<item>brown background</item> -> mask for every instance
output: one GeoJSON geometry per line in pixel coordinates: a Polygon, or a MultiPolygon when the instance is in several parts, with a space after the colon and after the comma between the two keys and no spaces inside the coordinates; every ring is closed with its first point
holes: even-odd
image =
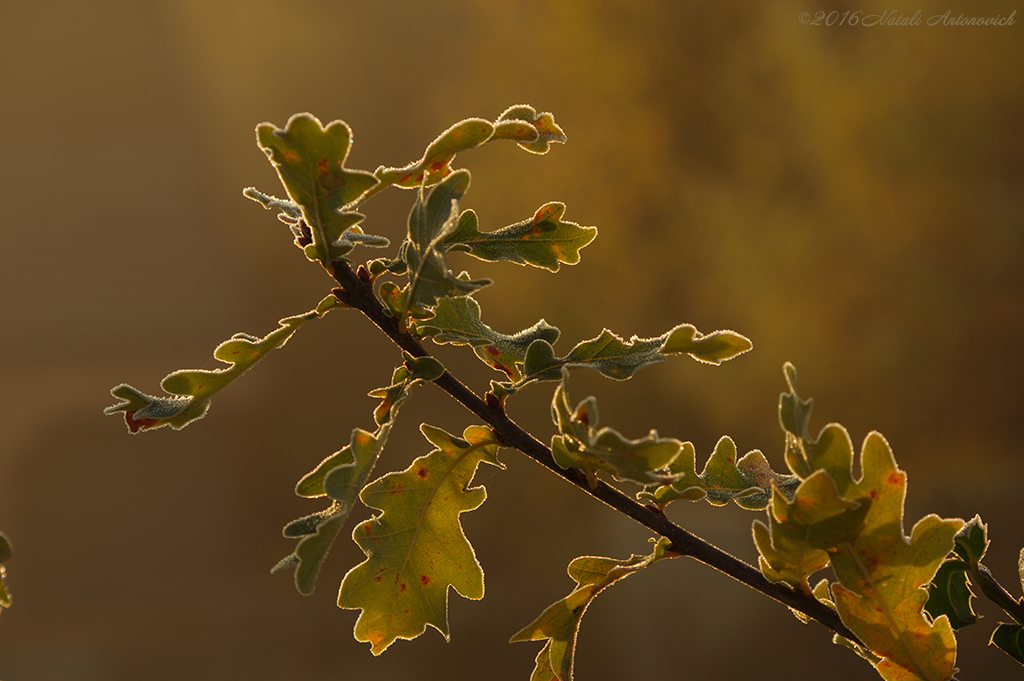
{"type": "MultiPolygon", "coordinates": [[[[570,143],[541,158],[498,144],[459,157],[475,174],[468,200],[488,230],[525,218],[547,200],[567,202],[566,218],[602,229],[578,266],[559,273],[459,260],[453,265],[499,282],[479,295],[488,324],[510,333],[543,317],[563,330],[562,352],[606,326],[623,335],[656,336],[679,322],[738,330],[754,340],[755,351],[718,369],[676,359],[620,385],[579,371],[572,383],[574,400],[598,393],[603,421],[636,438],[650,429],[696,443],[701,461],[724,432],[783,467],[776,409],[785,359],[799,367],[803,392],[816,398],[814,427],[841,420],[858,444],[872,428],[885,432],[910,480],[906,527],[928,512],[991,521],[990,567],[1016,593],[1016,553],[1024,543],[1020,514],[1022,399],[1024,15],[1010,27],[832,27],[801,25],[798,13],[835,9],[810,2],[544,2],[159,1],[64,2],[7,3],[0,11],[0,190],[3,200],[0,352],[0,526],[15,546],[7,572],[15,603],[0,619],[0,677],[5,681],[164,679],[527,679],[538,646],[504,642],[572,584],[563,571],[572,556],[645,553],[648,534],[510,451],[507,472],[485,471],[490,501],[463,519],[488,578],[482,603],[451,597],[451,644],[432,631],[375,659],[350,637],[356,613],[335,608],[336,584],[362,554],[344,536],[329,558],[313,598],[297,596],[288,577],[267,572],[292,546],[278,534],[284,522],[319,507],[292,496],[293,482],[372,419],[365,391],[386,383],[398,355],[355,315],[341,311],[303,329],[287,346],[215,400],[210,417],[186,429],[129,436],[120,421],[100,415],[112,386],[123,381],[156,393],[161,376],[177,368],[213,366],[212,348],[238,330],[264,335],[279,318],[311,308],[331,284],[293,248],[285,227],[240,195],[244,185],[282,193],[251,132],[262,120],[282,124],[297,111],[348,121],[356,131],[351,166],[369,169],[416,159],[432,136],[463,116],[491,117],[521,101],[554,112],[570,143]]],[[[665,562],[603,594],[584,620],[577,678],[817,679],[871,679],[875,673],[814,625],[801,626],[785,609],[691,561],[665,562]]],[[[472,421],[426,386],[406,407],[382,464],[397,469],[428,449],[415,427],[423,419],[457,433],[472,421]]],[[[750,513],[678,502],[671,517],[751,561],[750,513]]],[[[985,643],[999,613],[985,607],[986,621],[961,635],[964,678],[1010,678],[1021,669],[985,643]]],[[[392,192],[367,205],[366,229],[398,239],[412,194],[392,192]]],[[[548,386],[529,389],[510,407],[514,416],[546,439],[548,386]]],[[[922,1],[903,12],[1007,15],[1014,4],[922,1]]],[[[480,390],[494,375],[461,352],[438,353],[480,390]]],[[[847,9],[890,10],[889,4],[866,1],[847,9]]]]}

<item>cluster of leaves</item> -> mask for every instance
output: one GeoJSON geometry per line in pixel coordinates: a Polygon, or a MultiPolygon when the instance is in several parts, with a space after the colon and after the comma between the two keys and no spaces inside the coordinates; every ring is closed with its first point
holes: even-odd
{"type": "Polygon", "coordinates": [[[801,480],[791,499],[773,491],[766,522],[754,522],[754,537],[763,574],[770,580],[784,582],[832,606],[860,642],[843,641],[869,660],[884,679],[951,679],[955,671],[956,643],[948,616],[931,617],[925,609],[929,585],[941,563],[952,550],[954,537],[965,523],[929,514],[916,523],[909,537],[904,534],[903,523],[906,474],[898,468],[888,443],[876,431],[867,436],[860,451],[860,479],[853,474],[853,447],[847,431],[839,424],[826,425],[815,439],[808,430],[812,402],[796,394],[796,370],[788,363],[784,370],[789,390],[780,397],[780,420],[786,435],[785,459],[791,472],[801,480]],[[810,588],[809,577],[831,564],[836,580],[823,579],[810,588]]]}
{"type": "MultiPolygon", "coordinates": [[[[481,463],[503,468],[496,453],[509,442],[492,419],[457,436],[423,423],[421,433],[434,448],[400,470],[372,479],[400,409],[419,384],[452,379],[419,341],[465,346],[503,377],[490,383],[486,405],[503,413],[505,401],[533,382],[557,381],[551,406],[556,431],[551,439],[549,467],[581,471],[592,492],[603,489],[600,475],[640,486],[637,497],[662,518],[668,503],[681,499],[767,511],[767,521],[753,523],[762,574],[836,610],[854,639],[839,640],[869,660],[885,679],[949,679],[954,672],[955,646],[952,629],[973,622],[967,574],[983,582],[984,526],[926,516],[905,536],[902,516],[906,479],[882,436],[872,432],[861,447],[859,479],[853,474],[853,448],[845,428],[831,423],[813,439],[807,431],[812,403],[797,396],[795,368],[785,366],[789,390],[779,399],[788,474],[774,472],[760,450],[739,457],[734,441],[723,436],[699,474],[694,445],[651,432],[635,440],[599,423],[596,398],[590,396],[572,407],[567,393],[570,370],[584,366],[617,381],[678,354],[715,366],[752,348],[749,339],[728,330],[705,334],[683,323],[654,338],[623,338],[607,330],[558,356],[554,348],[561,332],[543,319],[514,334],[501,333],[484,323],[474,292],[493,282],[450,271],[446,254],[459,250],[483,261],[504,261],[556,271],[564,264],[575,264],[598,230],[563,220],[565,205],[547,202],[526,220],[491,231],[480,231],[477,213],[459,207],[470,185],[470,172],[452,166],[457,154],[495,140],[510,140],[531,153],[545,153],[565,136],[550,114],[515,105],[492,121],[473,117],[454,125],[431,142],[417,162],[370,171],[346,168],[352,130],[341,120],[325,125],[309,114],[294,115],[282,129],[268,123],[257,127],[257,142],[277,171],[288,198],[281,199],[248,187],[244,195],[278,212],[304,255],[341,283],[310,312],[280,320],[278,329],[261,338],[240,334],[217,346],[213,356],[228,365],[222,369],[174,371],[160,383],[168,396],[152,397],[124,383],[110,392],[121,401],[104,411],[122,414],[131,433],[169,425],[177,430],[206,414],[212,396],[292,337],[299,327],[337,307],[358,307],[406,350],[388,386],[373,391],[375,430],[353,429],[345,447],[325,458],[295,485],[298,496],[326,501],[327,507],[286,524],[283,535],[296,540],[295,549],[271,570],[292,569],[299,593],[312,594],[320,567],[359,501],[373,513],[352,532],[366,558],[341,580],[339,606],[360,611],[354,633],[378,655],[398,639],[416,638],[430,626],[448,637],[447,602],[449,587],[470,600],[483,598],[483,571],[461,526],[460,514],[478,508],[487,497],[483,486],[470,486],[481,463]],[[363,232],[358,207],[388,186],[416,191],[405,234],[393,257],[373,259],[349,269],[355,246],[387,247],[390,240],[363,232]],[[811,587],[810,577],[829,565],[836,577],[811,587]],[[355,294],[344,273],[359,280],[355,294]]],[[[568,565],[576,587],[513,637],[513,641],[544,640],[531,681],[571,679],[573,654],[581,617],[596,595],[615,582],[662,559],[680,555],[669,539],[661,538],[650,553],[623,560],[584,556],[568,565]]],[[[1022,605],[1004,593],[1005,609],[1016,623],[998,628],[993,641],[1022,661],[1022,605]]],[[[0,580],[0,606],[10,602],[0,580]]],[[[0,563],[9,552],[5,539],[0,545],[0,563]]]]}

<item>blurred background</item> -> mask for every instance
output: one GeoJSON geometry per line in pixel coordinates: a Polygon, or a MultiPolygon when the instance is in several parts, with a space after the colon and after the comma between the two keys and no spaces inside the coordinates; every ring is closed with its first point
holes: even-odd
{"type": "MultiPolygon", "coordinates": [[[[684,321],[703,331],[732,328],[753,339],[754,351],[718,368],[676,358],[620,384],[578,371],[571,382],[572,400],[598,394],[603,422],[635,438],[650,430],[695,443],[701,466],[721,434],[734,436],[741,453],[758,447],[782,470],[777,404],[786,359],[799,368],[801,393],[815,398],[814,429],[839,420],[858,444],[873,428],[885,433],[908,476],[907,529],[925,513],[986,519],[993,543],[987,563],[1015,594],[1021,525],[1024,256],[1024,15],[1011,26],[809,26],[799,12],[894,9],[870,0],[839,8],[800,2],[568,0],[515,2],[263,0],[64,1],[3,4],[0,49],[0,184],[4,205],[0,276],[0,527],[14,546],[7,579],[15,604],[0,617],[0,677],[5,681],[449,679],[527,680],[540,644],[506,644],[509,637],[572,587],[564,567],[574,556],[646,553],[649,534],[510,450],[507,471],[482,470],[490,500],[462,520],[487,575],[482,603],[450,596],[451,643],[432,630],[375,658],[350,635],[357,613],[335,607],[337,583],[363,555],[342,533],[310,598],[297,595],[290,576],[267,571],[293,548],[280,526],[321,506],[293,496],[295,481],[373,420],[367,391],[387,383],[400,356],[358,315],[339,310],[302,331],[214,401],[210,416],[184,430],[129,435],[120,418],[102,417],[111,387],[124,381],[152,394],[173,369],[217,366],[212,348],[238,331],[264,335],[283,317],[311,309],[332,283],[294,248],[286,228],[240,193],[246,185],[283,195],[273,170],[255,143],[254,126],[305,111],[350,123],[356,136],[349,166],[371,170],[416,159],[435,135],[464,116],[495,117],[513,103],[553,112],[570,141],[541,157],[498,143],[458,157],[475,175],[466,201],[488,230],[527,218],[545,201],[565,201],[567,219],[602,230],[579,264],[557,273],[452,257],[453,266],[498,282],[478,295],[487,324],[509,334],[544,318],[562,329],[561,352],[607,327],[622,335],[655,336],[684,321]]],[[[874,672],[814,624],[802,625],[784,608],[690,560],[666,561],[604,593],[589,610],[580,635],[576,678],[821,679],[873,679],[874,672]]],[[[473,419],[427,385],[406,406],[380,466],[398,470],[430,448],[416,430],[422,420],[458,433],[473,419]]],[[[750,562],[756,560],[748,511],[677,501],[670,517],[750,562]]],[[[969,678],[1016,678],[1021,668],[985,643],[1000,614],[982,603],[983,623],[961,633],[958,664],[969,678]]],[[[366,230],[400,240],[412,193],[391,191],[366,204],[366,230]]],[[[549,384],[526,389],[509,407],[513,416],[544,440],[550,437],[549,384]]],[[[441,348],[437,355],[480,392],[496,375],[461,349],[441,348]]],[[[938,0],[900,7],[906,16],[964,12],[938,0]]],[[[972,16],[1009,15],[1012,2],[978,2],[972,16]]]]}

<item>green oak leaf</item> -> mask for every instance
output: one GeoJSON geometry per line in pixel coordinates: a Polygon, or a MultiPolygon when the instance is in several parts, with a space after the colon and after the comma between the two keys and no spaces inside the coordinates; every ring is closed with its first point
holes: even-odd
{"type": "Polygon", "coordinates": [[[563,358],[556,357],[551,343],[543,339],[534,340],[527,349],[522,368],[523,378],[515,383],[498,383],[509,394],[534,381],[560,380],[562,367],[586,367],[596,370],[607,377],[624,381],[642,368],[665,361],[669,355],[688,354],[699,361],[716,364],[741,354],[753,347],[748,339],[732,331],[718,331],[705,335],[700,334],[691,324],[681,324],[657,338],[641,339],[634,335],[628,342],[606,329],[596,338],[579,343],[563,358]]]}
{"type": "Polygon", "coordinates": [[[574,467],[586,471],[591,487],[596,487],[596,473],[600,470],[610,472],[618,480],[627,480],[644,485],[655,483],[670,483],[679,477],[664,471],[680,453],[683,443],[672,438],[661,438],[653,429],[645,438],[630,440],[608,427],[597,429],[598,421],[596,398],[590,397],[580,403],[574,411],[570,410],[567,391],[568,369],[563,369],[562,380],[555,391],[552,403],[552,417],[561,434],[552,437],[551,450],[555,462],[564,469],[574,467]]]}
{"type": "Polygon", "coordinates": [[[368,558],[345,575],[337,602],[341,608],[362,610],[355,626],[355,639],[372,644],[372,654],[380,654],[397,638],[412,639],[423,633],[429,624],[448,638],[447,593],[452,586],[461,596],[475,600],[484,597],[483,573],[459,522],[459,514],[479,507],[487,497],[483,486],[469,487],[480,462],[502,467],[495,456],[499,446],[491,430],[480,426],[467,427],[461,439],[425,423],[420,430],[437,449],[414,460],[406,470],[387,474],[364,488],[359,497],[364,504],[382,512],[357,526],[352,536],[368,558]]]}
{"type": "Polygon", "coordinates": [[[663,538],[656,543],[652,553],[646,556],[636,554],[625,560],[591,556],[578,557],[569,563],[568,574],[576,583],[576,588],[567,596],[548,607],[536,619],[513,636],[509,642],[532,641],[546,641],[538,656],[530,681],[571,681],[575,645],[581,620],[586,610],[597,595],[607,587],[622,579],[643,569],[661,559],[675,557],[669,550],[670,541],[663,538]]]}
{"type": "Polygon", "coordinates": [[[498,333],[482,322],[480,306],[474,298],[467,296],[441,298],[433,311],[433,317],[416,323],[414,331],[420,337],[428,337],[438,344],[470,345],[478,358],[489,366],[504,373],[514,382],[522,377],[518,366],[524,359],[530,343],[539,338],[553,344],[559,336],[559,330],[542,319],[530,327],[512,335],[498,333]]]}
{"type": "Polygon", "coordinates": [[[213,396],[243,374],[272,350],[282,347],[305,322],[321,317],[341,304],[333,294],[324,298],[315,309],[303,314],[279,320],[279,328],[262,338],[240,333],[216,347],[214,357],[229,366],[219,369],[180,370],[167,375],[160,385],[172,397],[157,397],[148,395],[126,384],[117,385],[110,393],[122,401],[103,410],[109,416],[122,411],[128,428],[131,433],[159,428],[168,425],[177,430],[204,416],[208,410],[213,396]]]}
{"type": "Polygon", "coordinates": [[[673,483],[657,486],[651,486],[637,496],[663,509],[668,503],[680,499],[695,501],[703,499],[714,505],[723,505],[731,501],[748,510],[760,510],[766,507],[771,497],[773,484],[787,498],[791,498],[799,482],[799,478],[774,472],[761,451],[753,450],[737,460],[737,449],[732,439],[727,436],[722,436],[700,475],[696,474],[695,449],[691,443],[685,442],[680,456],[668,466],[668,473],[681,476],[673,483]]]}
{"type": "Polygon", "coordinates": [[[507,260],[522,265],[530,265],[558,272],[560,263],[575,264],[579,262],[579,250],[591,242],[597,235],[597,229],[593,227],[582,227],[578,224],[560,220],[566,208],[563,203],[553,202],[540,207],[530,219],[491,232],[481,233],[478,228],[478,220],[475,212],[468,210],[462,213],[453,232],[445,238],[444,244],[447,250],[464,251],[477,258],[487,261],[507,260]]]}
{"type": "MultiPolygon", "coordinates": [[[[359,240],[370,245],[387,245],[384,237],[363,238],[357,224],[364,216],[344,209],[377,185],[379,181],[369,172],[344,167],[351,147],[351,130],[344,121],[336,120],[324,127],[319,120],[307,113],[292,115],[283,129],[266,122],[256,127],[257,142],[277,171],[291,201],[301,209],[301,221],[308,225],[310,242],[302,248],[308,259],[320,262],[329,272],[334,270],[331,261],[345,256],[359,240]]],[[[244,193],[268,207],[281,208],[287,220],[295,220],[296,228],[302,232],[293,210],[280,200],[266,202],[253,190],[244,193]]]]}
{"type": "Polygon", "coordinates": [[[409,316],[416,318],[428,318],[433,314],[431,309],[442,297],[467,295],[492,282],[488,279],[471,280],[467,277],[457,277],[450,272],[439,246],[454,227],[458,212],[458,201],[469,187],[470,177],[469,171],[461,170],[451,174],[447,178],[424,193],[422,189],[410,213],[408,224],[408,237],[402,246],[400,256],[408,265],[409,284],[399,292],[393,284],[381,293],[393,301],[384,303],[390,311],[400,306],[400,314],[396,315],[403,322],[409,316]]]}
{"type": "Polygon", "coordinates": [[[11,558],[12,552],[9,541],[3,533],[0,533],[0,612],[2,612],[3,608],[10,607],[11,603],[11,596],[4,581],[6,574],[6,569],[3,564],[11,558]]]}
{"type": "Polygon", "coordinates": [[[293,553],[281,560],[270,572],[295,567],[294,580],[299,592],[306,596],[313,592],[319,570],[338,534],[348,518],[360,492],[367,483],[389,435],[401,404],[410,397],[412,388],[421,383],[439,377],[444,370],[438,361],[429,357],[415,358],[405,353],[406,363],[395,370],[391,386],[372,391],[369,396],[383,398],[374,415],[379,428],[373,433],[357,428],[353,430],[349,444],[339,451],[327,457],[296,484],[296,494],[306,498],[327,497],[332,501],[328,508],[290,522],[283,530],[284,537],[300,539],[293,553]]]}

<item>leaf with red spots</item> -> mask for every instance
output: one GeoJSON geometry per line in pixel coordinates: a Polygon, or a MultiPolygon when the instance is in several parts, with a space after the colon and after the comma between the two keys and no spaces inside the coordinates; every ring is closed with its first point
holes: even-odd
{"type": "Polygon", "coordinates": [[[563,358],[556,357],[551,343],[543,339],[534,340],[528,348],[522,367],[523,378],[515,383],[498,383],[503,390],[511,393],[534,381],[560,380],[562,368],[587,367],[598,371],[605,376],[617,380],[625,380],[644,367],[666,361],[667,357],[676,354],[687,354],[701,362],[718,364],[749,350],[753,346],[748,339],[732,331],[718,331],[705,335],[700,334],[692,325],[682,324],[655,338],[643,339],[633,336],[628,342],[606,329],[596,338],[579,343],[563,358]]]}
{"type": "Polygon", "coordinates": [[[487,496],[483,486],[469,487],[480,462],[502,467],[495,456],[499,446],[490,429],[476,425],[466,429],[462,439],[440,429],[424,424],[420,430],[437,449],[414,460],[406,470],[388,474],[368,485],[359,495],[364,504],[382,512],[354,528],[353,537],[368,558],[347,573],[342,583],[338,602],[340,607],[362,610],[355,626],[355,639],[372,644],[372,653],[379,654],[398,638],[411,639],[420,636],[429,624],[448,638],[447,603],[448,587],[452,587],[465,598],[481,599],[484,591],[483,572],[462,529],[458,516],[480,506],[487,496]]]}
{"type": "Polygon", "coordinates": [[[513,636],[509,642],[534,641],[544,640],[545,644],[537,656],[535,666],[529,681],[571,681],[575,645],[580,623],[586,610],[597,595],[610,585],[643,569],[661,559],[675,557],[668,549],[670,542],[663,538],[657,542],[652,553],[646,556],[636,554],[625,560],[591,556],[579,557],[570,562],[567,572],[577,585],[569,595],[546,608],[540,616],[513,636]]]}
{"type": "Polygon", "coordinates": [[[653,429],[645,438],[630,440],[609,427],[598,429],[598,414],[595,397],[589,397],[580,403],[574,411],[570,409],[567,392],[568,369],[563,369],[562,381],[555,391],[552,403],[552,415],[560,434],[552,437],[551,450],[555,462],[564,469],[573,467],[586,471],[592,488],[596,486],[596,472],[609,471],[618,480],[628,480],[643,485],[654,483],[670,483],[680,476],[665,470],[680,454],[684,443],[670,438],[661,438],[653,429]]]}
{"type": "Polygon", "coordinates": [[[369,240],[360,238],[361,231],[356,225],[364,216],[344,209],[379,183],[370,172],[345,168],[345,163],[351,147],[351,129],[342,121],[334,121],[324,127],[320,121],[308,113],[292,115],[283,129],[266,122],[256,128],[258,143],[276,169],[294,207],[289,210],[288,203],[268,197],[252,190],[247,190],[246,195],[268,207],[282,208],[282,214],[296,225],[301,219],[310,231],[310,243],[302,249],[310,260],[321,262],[328,271],[332,271],[331,260],[343,257],[358,240],[371,245],[387,245],[387,240],[380,236],[369,240]]]}
{"type": "Polygon", "coordinates": [[[523,361],[530,343],[539,338],[553,344],[559,336],[559,330],[542,320],[530,327],[512,335],[498,333],[482,322],[480,306],[473,297],[461,296],[453,298],[441,298],[434,310],[433,317],[416,323],[415,333],[421,337],[430,337],[435,343],[442,344],[447,343],[472,346],[476,355],[489,366],[504,373],[509,379],[515,381],[522,377],[518,365],[523,361]]]}
{"type": "Polygon", "coordinates": [[[788,500],[792,498],[794,490],[800,481],[796,476],[780,474],[773,471],[763,454],[757,450],[750,451],[739,459],[735,443],[727,436],[722,436],[701,473],[696,474],[695,449],[691,443],[686,442],[679,457],[668,466],[668,473],[681,476],[670,484],[650,487],[638,496],[662,508],[671,502],[680,499],[695,501],[703,499],[714,505],[723,505],[731,501],[748,510],[762,510],[768,505],[774,485],[788,500]]]}
{"type": "Polygon", "coordinates": [[[321,317],[340,303],[333,294],[324,298],[316,308],[306,313],[280,320],[278,329],[261,338],[245,334],[238,334],[216,347],[213,357],[227,364],[226,368],[211,370],[204,369],[175,371],[164,378],[160,385],[171,397],[157,397],[145,394],[126,384],[117,385],[110,393],[122,401],[104,409],[104,415],[123,413],[130,433],[155,429],[168,425],[177,430],[204,416],[209,408],[212,396],[235,380],[272,350],[282,347],[305,322],[321,317]]]}
{"type": "Polygon", "coordinates": [[[553,202],[540,207],[530,219],[490,232],[479,232],[476,213],[470,210],[462,213],[453,232],[445,238],[444,245],[448,251],[467,251],[471,255],[485,261],[507,260],[522,265],[530,265],[558,272],[561,263],[576,264],[580,259],[579,250],[591,242],[597,235],[596,227],[583,227],[575,223],[561,220],[565,207],[563,203],[553,202]]]}

